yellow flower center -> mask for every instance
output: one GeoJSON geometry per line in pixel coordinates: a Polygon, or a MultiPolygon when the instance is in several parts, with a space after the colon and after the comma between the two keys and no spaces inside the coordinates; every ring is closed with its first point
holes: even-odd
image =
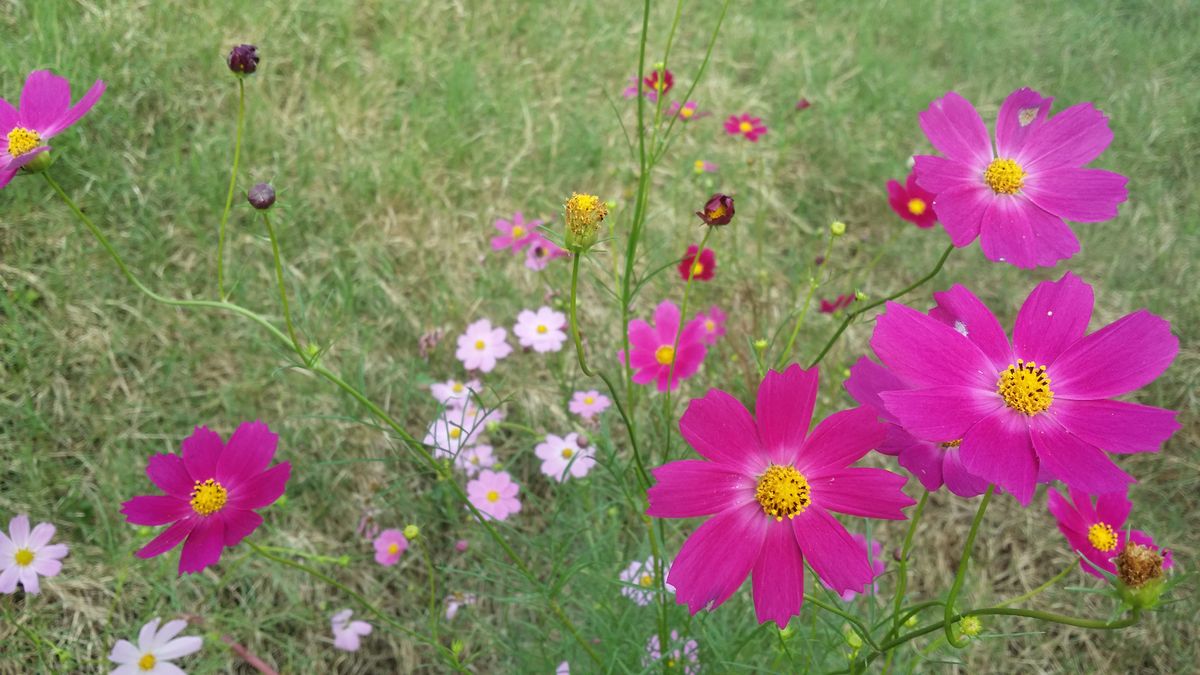
{"type": "Polygon", "coordinates": [[[1001,372],[997,383],[998,391],[1008,407],[1031,416],[1042,412],[1049,408],[1053,400],[1053,393],[1049,386],[1051,381],[1046,374],[1046,366],[1038,366],[1032,361],[1027,363],[1018,358],[1016,366],[1010,365],[1008,369],[1001,372]]]}
{"type": "Polygon", "coordinates": [[[595,398],[591,396],[586,396],[583,401],[586,405],[591,405],[595,403],[595,398]]]}
{"type": "Polygon", "coordinates": [[[539,324],[536,328],[536,332],[539,334],[543,334],[547,332],[548,328],[544,325],[539,324]]]}
{"type": "Polygon", "coordinates": [[[696,173],[704,173],[705,164],[704,160],[696,160],[694,163],[694,169],[696,173]]]}
{"type": "Polygon", "coordinates": [[[715,332],[715,323],[712,319],[708,319],[704,322],[704,326],[707,332],[715,332]]]}
{"type": "Polygon", "coordinates": [[[658,364],[665,366],[673,363],[675,356],[675,348],[671,345],[664,345],[655,350],[655,358],[658,364]]]}
{"type": "Polygon", "coordinates": [[[511,235],[513,239],[523,236],[524,232],[524,228],[518,225],[514,225],[511,231],[511,235]]]}
{"type": "Polygon", "coordinates": [[[680,111],[681,116],[686,119],[690,119],[694,113],[694,109],[689,107],[683,107],[680,111]]]}
{"type": "Polygon", "coordinates": [[[391,543],[387,548],[387,552],[391,555],[396,555],[399,551],[399,545],[396,543],[391,543]]]}
{"type": "Polygon", "coordinates": [[[481,340],[477,340],[474,345],[475,349],[478,350],[482,350],[484,349],[486,345],[485,341],[481,340]]]}
{"type": "Polygon", "coordinates": [[[34,559],[34,553],[29,549],[17,549],[15,556],[15,561],[17,565],[22,567],[30,565],[34,559]]]}
{"type": "Polygon", "coordinates": [[[564,448],[561,452],[561,454],[564,459],[568,459],[572,457],[574,453],[572,449],[568,448],[564,448]]]}
{"type": "Polygon", "coordinates": [[[1114,550],[1117,546],[1117,538],[1116,534],[1111,526],[1103,522],[1099,522],[1092,525],[1088,531],[1088,539],[1092,546],[1098,550],[1106,552],[1114,550]]]}
{"type": "Polygon", "coordinates": [[[750,133],[753,129],[753,125],[748,121],[742,121],[739,125],[740,132],[745,133],[750,133]]]}
{"type": "Polygon", "coordinates": [[[499,493],[495,490],[490,490],[486,493],[485,497],[488,502],[494,503],[498,501],[500,497],[499,493]]]}
{"type": "Polygon", "coordinates": [[[8,144],[8,152],[13,157],[19,157],[35,149],[41,145],[41,136],[35,131],[20,127],[15,127],[7,134],[8,144]]]}
{"type": "Polygon", "coordinates": [[[196,480],[192,491],[190,503],[194,511],[201,515],[207,516],[217,512],[224,507],[228,498],[227,490],[219,483],[212,479],[208,479],[202,483],[196,480]]]}
{"type": "Polygon", "coordinates": [[[802,512],[811,504],[810,488],[805,477],[794,466],[776,465],[772,464],[758,480],[755,496],[766,514],[781,522],[784,516],[790,519],[802,512]]]}
{"type": "Polygon", "coordinates": [[[580,237],[594,233],[600,221],[607,216],[607,207],[600,200],[598,196],[587,194],[573,193],[565,204],[567,228],[580,237]]]}
{"type": "Polygon", "coordinates": [[[704,270],[703,264],[697,262],[693,264],[691,272],[693,276],[698,276],[702,274],[704,270]]]}
{"type": "Polygon", "coordinates": [[[138,664],[139,669],[143,671],[150,671],[155,668],[157,661],[156,657],[151,653],[146,653],[139,659],[138,664]]]}
{"type": "Polygon", "coordinates": [[[913,198],[908,201],[907,207],[911,214],[919,216],[925,212],[927,208],[927,204],[923,199],[917,198],[913,198]]]}
{"type": "Polygon", "coordinates": [[[998,158],[992,161],[984,172],[984,182],[997,194],[1014,194],[1022,187],[1025,175],[1023,168],[1011,159],[998,158]]]}
{"type": "Polygon", "coordinates": [[[653,585],[654,579],[652,575],[648,574],[643,574],[640,579],[639,582],[641,586],[646,587],[653,585]]]}
{"type": "Polygon", "coordinates": [[[721,205],[717,205],[708,211],[707,214],[709,219],[714,220],[718,219],[724,216],[726,212],[725,206],[721,205]]]}
{"type": "Polygon", "coordinates": [[[452,391],[455,393],[460,393],[464,390],[464,385],[460,383],[455,382],[452,387],[452,391]]]}
{"type": "Polygon", "coordinates": [[[457,439],[461,437],[462,432],[461,428],[453,427],[449,430],[448,434],[451,439],[457,439]]]}
{"type": "Polygon", "coordinates": [[[668,659],[666,663],[667,668],[671,669],[675,668],[676,664],[676,663],[675,659],[671,658],[673,659],[668,659]]]}
{"type": "Polygon", "coordinates": [[[959,438],[961,439],[957,439],[941,443],[940,442],[940,447],[945,448],[953,448],[960,447],[963,439],[959,438]]]}

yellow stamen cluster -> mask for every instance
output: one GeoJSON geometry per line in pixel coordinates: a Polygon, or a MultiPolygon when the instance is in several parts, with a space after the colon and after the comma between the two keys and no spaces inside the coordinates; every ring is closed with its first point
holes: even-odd
{"type": "Polygon", "coordinates": [[[595,403],[595,398],[591,396],[586,396],[583,401],[586,405],[591,405],[595,403]]]}
{"type": "Polygon", "coordinates": [[[909,200],[907,205],[908,209],[912,215],[920,216],[927,210],[927,204],[923,199],[917,198],[913,198],[909,200]]]}
{"type": "Polygon", "coordinates": [[[961,439],[957,439],[941,443],[940,442],[940,447],[948,449],[951,448],[955,448],[961,446],[963,439],[959,438],[961,439]]]}
{"type": "Polygon", "coordinates": [[[1026,173],[1014,160],[999,158],[992,161],[985,170],[983,178],[985,183],[997,194],[1015,194],[1022,187],[1026,173]]]}
{"type": "Polygon", "coordinates": [[[1102,522],[1097,522],[1089,528],[1087,537],[1090,544],[1099,551],[1108,552],[1114,550],[1117,546],[1117,536],[1112,527],[1106,523],[1102,522]]]}
{"type": "Polygon", "coordinates": [[[719,204],[707,211],[707,215],[710,220],[716,220],[723,217],[726,213],[726,210],[724,206],[719,204]]]}
{"type": "Polygon", "coordinates": [[[461,393],[464,389],[464,384],[457,382],[455,382],[452,387],[452,391],[455,393],[461,393]]]}
{"type": "Polygon", "coordinates": [[[655,358],[658,364],[665,366],[672,364],[675,358],[675,348],[671,345],[663,345],[656,349],[655,354],[655,358]]]}
{"type": "Polygon", "coordinates": [[[143,671],[151,671],[156,667],[157,660],[153,653],[146,653],[139,659],[138,664],[139,669],[143,671]]]}
{"type": "Polygon", "coordinates": [[[484,350],[486,344],[484,340],[477,340],[474,345],[476,350],[484,350]]]}
{"type": "Polygon", "coordinates": [[[1016,364],[1001,372],[997,384],[998,391],[1008,407],[1031,416],[1042,412],[1049,408],[1053,400],[1053,393],[1049,385],[1051,381],[1046,374],[1046,366],[1038,366],[1033,360],[1027,363],[1019,358],[1016,364]]]}
{"type": "Polygon", "coordinates": [[[704,323],[705,330],[708,332],[712,332],[715,331],[715,322],[711,319],[707,319],[704,323]]]}
{"type": "Polygon", "coordinates": [[[17,550],[15,554],[15,561],[18,566],[24,567],[30,565],[34,560],[35,556],[33,552],[29,549],[22,548],[17,550]]]}
{"type": "Polygon", "coordinates": [[[643,574],[640,579],[639,582],[641,586],[646,587],[653,585],[654,581],[654,577],[649,574],[643,574]]]}
{"type": "Polygon", "coordinates": [[[755,496],[766,514],[781,522],[785,516],[790,519],[802,512],[811,504],[810,489],[806,479],[794,466],[773,465],[758,479],[755,496]]]}
{"type": "Polygon", "coordinates": [[[693,264],[691,272],[694,277],[702,275],[705,269],[702,263],[697,262],[693,264]]]}
{"type": "Polygon", "coordinates": [[[21,127],[15,127],[7,134],[8,146],[8,153],[14,158],[19,157],[35,149],[41,145],[41,136],[35,131],[21,127]]]}
{"type": "Polygon", "coordinates": [[[525,231],[523,227],[515,224],[511,230],[511,237],[514,239],[520,238],[524,235],[525,231]]]}
{"type": "Polygon", "coordinates": [[[196,480],[192,491],[190,504],[194,511],[201,515],[207,516],[217,512],[225,506],[228,498],[228,492],[222,485],[213,479],[208,479],[202,483],[196,480]]]}
{"type": "Polygon", "coordinates": [[[565,459],[569,459],[573,456],[574,452],[571,448],[563,448],[561,452],[561,456],[565,459]]]}
{"type": "Polygon", "coordinates": [[[387,552],[391,555],[395,555],[399,553],[399,547],[398,543],[391,543],[387,548],[387,552]]]}
{"type": "Polygon", "coordinates": [[[494,503],[498,501],[500,497],[499,493],[495,490],[490,490],[486,493],[485,497],[488,502],[494,503]]]}
{"type": "Polygon", "coordinates": [[[539,334],[545,334],[548,330],[547,326],[539,324],[536,328],[536,332],[539,334]]]}
{"type": "Polygon", "coordinates": [[[566,242],[572,250],[584,249],[595,243],[599,230],[600,223],[608,214],[607,206],[595,195],[575,193],[565,202],[567,234],[566,242]]]}
{"type": "Polygon", "coordinates": [[[449,437],[452,439],[456,439],[460,438],[462,434],[462,430],[457,427],[451,427],[448,432],[449,437]]]}
{"type": "Polygon", "coordinates": [[[748,133],[752,131],[754,127],[749,121],[742,121],[739,125],[739,131],[742,133],[748,133]]]}

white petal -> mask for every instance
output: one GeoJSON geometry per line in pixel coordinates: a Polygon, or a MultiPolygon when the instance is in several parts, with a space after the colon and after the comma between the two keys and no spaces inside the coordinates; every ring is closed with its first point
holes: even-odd
{"type": "Polygon", "coordinates": [[[141,675],[146,671],[141,671],[139,667],[134,663],[120,666],[110,672],[110,675],[141,675]]]}
{"type": "Polygon", "coordinates": [[[29,520],[27,515],[21,514],[11,519],[9,525],[10,537],[14,545],[19,549],[27,547],[29,532],[29,520]]]}
{"type": "Polygon", "coordinates": [[[157,656],[161,647],[169,642],[185,628],[189,625],[186,620],[178,619],[166,623],[162,628],[157,631],[151,649],[157,656]]]}
{"type": "Polygon", "coordinates": [[[139,632],[137,647],[141,653],[151,652],[153,649],[154,638],[157,632],[158,626],[161,618],[157,617],[145,624],[139,632]]]}
{"type": "Polygon", "coordinates": [[[174,659],[194,653],[201,649],[203,641],[201,637],[191,636],[186,636],[177,638],[168,642],[161,647],[155,650],[156,657],[163,660],[170,659],[174,659]]]}
{"type": "Polygon", "coordinates": [[[110,661],[120,664],[135,664],[139,659],[141,654],[133,644],[126,640],[121,639],[114,645],[109,657],[110,661]]]}
{"type": "Polygon", "coordinates": [[[15,592],[16,587],[20,572],[20,567],[14,563],[3,570],[0,574],[0,593],[9,594],[15,592]]]}

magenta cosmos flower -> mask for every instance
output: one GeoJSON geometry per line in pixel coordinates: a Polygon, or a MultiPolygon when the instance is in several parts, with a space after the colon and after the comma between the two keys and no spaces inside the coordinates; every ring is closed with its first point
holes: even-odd
{"type": "Polygon", "coordinates": [[[492,371],[498,360],[505,358],[512,352],[512,347],[506,342],[507,332],[503,327],[493,328],[489,319],[480,319],[467,327],[464,333],[458,337],[456,356],[468,370],[479,370],[485,373],[492,371]]]}
{"type": "Polygon", "coordinates": [[[219,562],[223,548],[235,546],[264,522],[256,511],[273,503],[283,494],[292,466],[284,462],[268,468],[276,452],[278,437],[261,421],[241,423],[226,445],[217,433],[201,426],[182,442],[182,455],[160,454],[151,457],[145,473],[165,495],[137,496],[123,503],[121,510],[131,524],[150,526],[171,525],[136,553],[139,558],[147,559],[163,554],[183,542],[178,570],[180,574],[195,573],[219,562]]]}
{"type": "Polygon", "coordinates": [[[781,629],[800,610],[804,591],[803,564],[806,560],[817,576],[836,592],[860,591],[875,578],[864,550],[830,511],[870,518],[904,519],[903,508],[915,502],[901,491],[906,479],[885,469],[848,467],[884,440],[885,429],[866,407],[834,413],[810,432],[809,426],[818,391],[818,371],[793,365],[784,372],[769,371],[759,387],[753,416],[731,394],[715,389],[702,398],[691,401],[679,424],[682,437],[706,460],[680,460],[654,469],[657,484],[648,491],[650,516],[662,518],[711,517],[689,537],[675,559],[668,579],[676,588],[677,601],[688,606],[691,613],[723,604],[752,574],[754,603],[759,622],[775,621],[781,629]]]}
{"type": "Polygon", "coordinates": [[[1011,343],[994,315],[967,289],[958,287],[939,299],[939,308],[950,316],[937,319],[891,301],[877,321],[871,343],[881,362],[912,389],[881,393],[885,407],[913,437],[940,443],[960,442],[962,464],[968,472],[1010,491],[1023,504],[1029,503],[1040,474],[1093,494],[1124,491],[1133,478],[1119,469],[1105,454],[1156,451],[1179,427],[1173,411],[1113,399],[1150,383],[1169,366],[1178,350],[1178,340],[1171,334],[1168,322],[1142,309],[1090,334],[1086,334],[1093,307],[1093,288],[1068,271],[1058,282],[1044,281],[1035,288],[1017,314],[1011,343]]]}
{"type": "Polygon", "coordinates": [[[408,547],[408,541],[401,530],[393,529],[381,531],[373,542],[376,562],[384,566],[393,566],[398,563],[401,557],[408,547]]]}
{"type": "Polygon", "coordinates": [[[569,433],[564,438],[548,433],[543,442],[535,446],[535,455],[542,460],[541,469],[542,473],[561,483],[569,477],[583,478],[596,463],[593,448],[580,446],[578,433],[569,433]]]}
{"type": "Polygon", "coordinates": [[[695,320],[701,323],[703,330],[703,339],[706,345],[710,345],[714,344],[722,337],[726,334],[725,324],[726,322],[726,314],[714,305],[706,312],[698,314],[695,320]]]}
{"type": "Polygon", "coordinates": [[[541,220],[525,221],[522,212],[518,211],[513,214],[512,220],[498,219],[492,224],[501,234],[492,238],[491,243],[492,248],[497,251],[508,249],[515,253],[520,251],[540,236],[536,228],[542,224],[541,220]]]}
{"type": "Polygon", "coordinates": [[[674,100],[669,108],[667,114],[669,116],[677,116],[685,121],[702,118],[712,114],[707,111],[702,111],[698,110],[698,104],[693,101],[689,101],[682,104],[674,100]]]}
{"type": "Polygon", "coordinates": [[[557,258],[568,257],[569,253],[543,236],[539,233],[535,233],[535,238],[531,240],[526,251],[525,267],[537,271],[545,270],[550,261],[557,258]]]}
{"type": "Polygon", "coordinates": [[[604,411],[611,405],[610,399],[596,390],[576,391],[568,405],[569,411],[585,419],[590,420],[604,411]]]}
{"type": "Polygon", "coordinates": [[[33,595],[40,593],[39,576],[50,577],[56,576],[61,570],[61,560],[70,552],[65,544],[49,544],[56,530],[55,526],[49,523],[39,523],[31,532],[28,515],[20,514],[11,519],[7,536],[0,530],[0,593],[9,594],[15,593],[18,582],[23,588],[25,593],[33,595]]]}
{"type": "MultiPolygon", "coordinates": [[[[675,390],[680,382],[696,373],[704,359],[707,349],[704,340],[702,323],[692,320],[679,333],[681,318],[679,308],[669,301],[664,301],[656,307],[654,328],[639,318],[629,323],[629,338],[631,346],[630,364],[634,370],[633,381],[639,384],[656,383],[659,391],[675,390]]],[[[623,351],[620,359],[625,360],[623,351]]]]}
{"type": "Polygon", "coordinates": [[[1047,117],[1052,100],[1026,87],[1012,92],[1000,107],[995,128],[995,151],[982,118],[968,100],[951,91],[920,114],[920,124],[930,142],[944,157],[924,155],[915,157],[915,174],[921,187],[937,195],[934,204],[938,217],[956,247],[965,247],[978,237],[986,258],[1025,268],[1052,265],[1075,254],[1080,246],[1074,234],[1064,221],[1097,222],[1116,217],[1118,205],[1127,199],[1126,178],[1118,173],[1082,167],[1097,158],[1109,145],[1113,136],[1104,114],[1088,103],[1074,105],[1051,118],[1047,117]]]}
{"type": "Polygon", "coordinates": [[[51,149],[45,142],[79,121],[99,100],[105,89],[105,84],[98,79],[80,101],[72,107],[69,81],[46,70],[38,70],[28,75],[21,93],[19,107],[15,108],[0,97],[0,189],[8,184],[19,169],[51,149]]]}
{"type": "Polygon", "coordinates": [[[661,95],[667,93],[673,87],[674,81],[673,75],[671,71],[664,69],[660,70],[656,69],[648,76],[644,78],[645,87],[649,90],[654,91],[661,95]]]}
{"type": "Polygon", "coordinates": [[[517,336],[520,345],[541,353],[560,351],[567,338],[564,330],[567,325],[567,318],[562,312],[558,312],[547,306],[543,306],[536,311],[524,310],[519,313],[512,332],[517,336]]]}
{"type": "Polygon", "coordinates": [[[915,171],[909,174],[904,185],[894,180],[889,180],[887,184],[889,203],[894,212],[901,218],[915,224],[921,228],[930,228],[937,222],[937,216],[933,206],[935,196],[917,184],[915,171]]]}
{"type": "Polygon", "coordinates": [[[715,253],[712,249],[706,248],[698,253],[698,245],[690,245],[679,264],[678,269],[681,279],[686,281],[690,279],[704,281],[711,280],[714,276],[716,267],[715,258],[715,253]]]}
{"type": "MultiPolygon", "coordinates": [[[[1118,569],[1112,560],[1123,550],[1127,540],[1157,549],[1151,537],[1145,533],[1137,530],[1127,532],[1125,526],[1132,505],[1124,493],[1112,493],[1094,496],[1075,489],[1069,489],[1070,499],[1065,498],[1056,490],[1048,490],[1048,509],[1055,517],[1059,529],[1074,549],[1081,555],[1080,566],[1086,572],[1100,578],[1105,578],[1100,570],[1116,575],[1118,569]]],[[[1171,567],[1170,551],[1164,553],[1164,567],[1171,567]]]]}
{"type": "Polygon", "coordinates": [[[512,514],[520,512],[522,504],[517,497],[519,487],[507,472],[494,472],[484,468],[477,478],[467,483],[468,500],[488,519],[505,520],[512,514]]]}
{"type": "Polygon", "coordinates": [[[836,313],[849,306],[855,299],[855,294],[844,294],[837,296],[834,300],[820,299],[819,312],[821,313],[832,314],[836,313]]]}
{"type": "Polygon", "coordinates": [[[757,142],[758,138],[768,131],[766,125],[762,123],[761,118],[753,117],[746,113],[739,116],[735,115],[731,115],[725,123],[725,130],[730,135],[741,135],[751,142],[757,142]]]}

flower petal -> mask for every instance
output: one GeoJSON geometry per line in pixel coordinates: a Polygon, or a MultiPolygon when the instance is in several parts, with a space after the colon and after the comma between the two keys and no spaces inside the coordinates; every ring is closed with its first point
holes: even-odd
{"type": "Polygon", "coordinates": [[[186,636],[171,640],[164,645],[155,649],[155,655],[159,660],[173,659],[188,655],[199,651],[202,647],[203,641],[201,637],[193,636],[186,636]]]}
{"type": "Polygon", "coordinates": [[[55,526],[49,523],[40,523],[34,527],[29,537],[26,547],[35,551],[37,551],[49,543],[56,530],[55,526]]]}
{"type": "MultiPolygon", "coordinates": [[[[168,622],[161,627],[154,635],[150,647],[157,655],[158,649],[170,641],[189,625],[185,619],[177,619],[168,622]]],[[[165,658],[160,655],[159,658],[165,658]]]]}
{"type": "Polygon", "coordinates": [[[975,424],[1004,406],[1003,399],[995,393],[971,387],[945,386],[933,388],[891,391],[881,394],[888,410],[899,419],[902,427],[916,438],[937,443],[948,442],[963,438],[964,434],[975,424]]]}
{"type": "Polygon", "coordinates": [[[137,496],[123,503],[120,512],[126,516],[127,522],[137,525],[152,526],[163,525],[177,521],[190,515],[194,512],[189,503],[176,497],[167,495],[151,495],[149,496],[137,496]]]}
{"type": "Polygon", "coordinates": [[[219,435],[203,426],[198,426],[191,435],[182,441],[182,456],[186,467],[193,480],[203,481],[215,477],[218,460],[224,448],[224,444],[219,435]]]}
{"type": "Polygon", "coordinates": [[[9,523],[9,531],[10,539],[17,549],[27,548],[30,530],[29,519],[27,514],[19,514],[11,519],[9,523]]]}
{"type": "Polygon", "coordinates": [[[908,471],[920,481],[925,490],[932,492],[940,488],[943,483],[943,467],[945,451],[933,442],[923,441],[912,439],[912,442],[899,452],[897,459],[898,464],[908,471]]]}
{"type": "Polygon", "coordinates": [[[835,473],[829,473],[815,479],[809,479],[813,504],[819,508],[854,516],[885,519],[905,519],[903,509],[916,503],[901,490],[907,481],[906,477],[884,469],[883,468],[845,468],[835,473]]]}
{"type": "Polygon", "coordinates": [[[992,158],[991,140],[982,119],[970,102],[952,90],[933,103],[919,115],[920,125],[931,144],[941,153],[952,159],[978,166],[982,169],[992,158]]]}
{"type": "Polygon", "coordinates": [[[1037,285],[1019,310],[1013,330],[1013,342],[1015,355],[1023,360],[1049,366],[1066,348],[1085,335],[1092,313],[1094,298],[1092,287],[1071,272],[1067,272],[1057,281],[1043,281],[1037,285]]]}
{"type": "Polygon", "coordinates": [[[1127,184],[1128,178],[1118,173],[1097,169],[1075,168],[1063,168],[1030,176],[1022,189],[1029,199],[1043,209],[1066,220],[1077,222],[1102,222],[1118,216],[1118,205],[1128,200],[1127,184]]]}
{"type": "Polygon", "coordinates": [[[1052,117],[1032,131],[1015,159],[1030,175],[1062,167],[1074,168],[1084,166],[1098,157],[1112,141],[1113,134],[1108,125],[1107,117],[1090,103],[1082,103],[1070,107],[1052,117]]]}
{"type": "Polygon", "coordinates": [[[139,632],[138,641],[138,647],[141,652],[147,652],[152,650],[154,643],[154,638],[157,633],[158,627],[161,621],[161,617],[157,617],[143,625],[139,632]]]}
{"type": "Polygon", "coordinates": [[[646,492],[650,503],[646,515],[661,518],[686,518],[710,515],[754,501],[756,482],[754,478],[742,473],[730,471],[721,465],[701,460],[682,460],[671,462],[651,471],[657,483],[646,492]]]}
{"type": "Polygon", "coordinates": [[[778,464],[789,464],[793,462],[803,444],[809,429],[818,391],[819,373],[817,368],[805,370],[795,363],[781,373],[769,369],[758,389],[755,408],[755,419],[760,440],[770,456],[772,462],[778,464]]]}
{"type": "Polygon", "coordinates": [[[1012,350],[1005,331],[994,315],[979,298],[964,286],[956,284],[947,291],[932,294],[938,305],[929,312],[930,316],[950,326],[975,344],[988,358],[998,372],[1013,362],[1012,350]]]}
{"type": "Polygon", "coordinates": [[[146,473],[152,483],[165,493],[183,499],[190,499],[191,494],[195,481],[190,474],[182,457],[175,454],[156,454],[151,457],[146,468],[146,473]]]}
{"type": "Polygon", "coordinates": [[[22,567],[15,564],[10,564],[10,566],[0,571],[0,594],[10,594],[15,592],[19,580],[22,567]]]}
{"type": "Polygon", "coordinates": [[[767,454],[760,444],[754,420],[739,401],[724,391],[712,389],[703,398],[691,400],[680,421],[680,433],[696,452],[709,459],[750,475],[758,475],[769,463],[767,454]]]}
{"type": "Polygon", "coordinates": [[[184,543],[179,564],[179,575],[200,572],[205,568],[218,563],[223,549],[224,531],[223,520],[219,518],[210,517],[200,519],[184,543]]]}
{"type": "Polygon", "coordinates": [[[1040,93],[1028,88],[1021,88],[1011,93],[1001,105],[997,118],[995,131],[997,151],[1000,157],[1011,158],[1017,155],[1031,133],[1044,122],[1053,99],[1042,97],[1040,93]]]}
{"type": "Polygon", "coordinates": [[[119,639],[109,654],[109,660],[115,663],[121,664],[136,663],[141,654],[135,646],[127,640],[119,639]]]}
{"type": "Polygon", "coordinates": [[[97,80],[80,101],[70,108],[58,122],[53,133],[58,133],[70,127],[90,111],[99,100],[105,90],[105,85],[103,81],[97,80]]]}
{"type": "Polygon", "coordinates": [[[275,454],[279,436],[269,430],[267,425],[260,421],[242,423],[233,434],[218,460],[216,470],[216,480],[229,489],[235,488],[238,484],[259,474],[267,468],[275,454]]]}
{"type": "Polygon", "coordinates": [[[196,526],[199,521],[198,517],[188,517],[174,523],[135,553],[139,558],[148,559],[169,551],[179,544],[196,526]]]}
{"type": "Polygon", "coordinates": [[[1033,416],[1031,428],[1033,445],[1040,461],[1051,474],[1068,485],[1092,494],[1101,494],[1109,492],[1125,491],[1129,483],[1136,482],[1133,478],[1120,469],[1098,448],[1069,433],[1057,422],[1047,416],[1033,416]]]}
{"type": "Polygon", "coordinates": [[[667,581],[676,588],[676,603],[687,605],[691,614],[720,605],[741,586],[761,553],[770,520],[756,503],[725,511],[709,519],[688,537],[671,566],[667,581]]]}
{"type": "MultiPolygon", "coordinates": [[[[6,134],[19,124],[19,113],[9,102],[0,97],[0,133],[6,134]]],[[[7,139],[0,139],[0,142],[7,143],[7,139]]]]}
{"type": "Polygon", "coordinates": [[[1078,511],[1073,503],[1067,500],[1058,490],[1051,488],[1047,490],[1047,508],[1056,519],[1060,530],[1066,536],[1070,536],[1069,531],[1077,534],[1086,533],[1090,525],[1085,520],[1078,511]]]}
{"type": "Polygon", "coordinates": [[[885,421],[896,422],[897,418],[888,412],[880,396],[880,392],[907,388],[905,384],[889,370],[864,355],[850,369],[851,376],[844,383],[844,387],[854,400],[861,404],[873,408],[885,421]]]}
{"type": "Polygon", "coordinates": [[[290,477],[291,465],[287,462],[283,462],[263,472],[249,478],[230,491],[229,506],[244,509],[258,509],[263,508],[275,502],[285,492],[286,484],[290,477]]]}
{"type": "Polygon", "coordinates": [[[1138,310],[1079,340],[1066,349],[1052,364],[1051,381],[1055,395],[1070,398],[1097,399],[1120,395],[1140,388],[1157,378],[1172,362],[1179,350],[1179,341],[1171,332],[1167,321],[1145,310],[1138,310]]]}
{"type": "Polygon", "coordinates": [[[980,235],[981,248],[988,259],[999,262],[1005,262],[1021,268],[1046,267],[1054,266],[1061,260],[1069,258],[1079,251],[1079,243],[1072,230],[1058,217],[1042,209],[1028,199],[1018,196],[998,196],[984,217],[980,235]]]}
{"type": "Polygon", "coordinates": [[[865,587],[873,581],[873,574],[862,548],[840,522],[823,508],[814,505],[792,519],[793,533],[805,559],[813,570],[826,585],[839,594],[848,591],[862,593],[865,587]]]}
{"type": "Polygon", "coordinates": [[[234,547],[263,523],[263,518],[256,512],[250,510],[226,508],[221,514],[224,521],[224,546],[229,547],[234,547]]]}
{"type": "Polygon", "coordinates": [[[767,528],[767,533],[760,553],[752,571],[753,598],[759,624],[774,620],[780,629],[786,628],[791,618],[799,613],[803,601],[804,589],[803,558],[789,522],[771,522],[767,528]]]}
{"type": "MultiPolygon", "coordinates": [[[[914,173],[917,185],[935,195],[963,185],[982,186],[982,172],[970,164],[934,155],[915,155],[914,160],[914,173]]],[[[906,202],[900,202],[893,206],[898,210],[908,207],[906,202]]],[[[900,187],[897,182],[896,187],[900,187]]]]}
{"type": "Polygon", "coordinates": [[[952,448],[945,451],[942,466],[943,481],[949,491],[958,496],[966,498],[970,498],[984,493],[989,485],[988,481],[972,474],[966,470],[961,461],[961,451],[957,448],[952,448]]]}
{"type": "Polygon", "coordinates": [[[877,413],[871,408],[864,406],[837,412],[820,422],[801,447],[795,459],[796,467],[810,480],[839,472],[882,443],[886,435],[886,427],[877,420],[877,413]]]}
{"type": "Polygon", "coordinates": [[[961,248],[967,246],[979,236],[984,219],[995,200],[995,195],[980,182],[976,183],[961,184],[936,193],[933,205],[939,220],[954,246],[961,248]]]}
{"type": "Polygon", "coordinates": [[[1111,400],[1075,400],[1060,398],[1054,401],[1049,412],[1068,432],[1088,443],[1114,453],[1158,452],[1165,441],[1181,428],[1176,411],[1133,403],[1111,400]]]}
{"type": "Polygon", "coordinates": [[[18,566],[19,570],[19,579],[26,595],[36,595],[40,593],[40,583],[38,575],[32,566],[18,566]]]}
{"type": "Polygon", "coordinates": [[[1096,511],[1100,520],[1108,524],[1115,529],[1122,529],[1133,506],[1125,491],[1111,493],[1106,493],[1097,496],[1096,505],[1096,511]]]}
{"type": "Polygon", "coordinates": [[[1001,408],[977,423],[966,432],[960,447],[960,456],[964,467],[968,472],[1003,488],[1010,493],[1023,505],[1028,505],[1036,487],[1039,463],[1031,441],[1027,418],[1022,414],[1006,408],[1001,408]]]}
{"type": "Polygon", "coordinates": [[[18,111],[21,126],[38,132],[47,138],[59,129],[58,124],[70,107],[71,95],[69,81],[46,70],[38,70],[30,73],[23,87],[18,111]]]}
{"type": "Polygon", "coordinates": [[[987,356],[971,340],[966,340],[953,328],[906,306],[888,301],[885,313],[877,318],[871,345],[882,362],[897,376],[912,386],[922,387],[947,386],[972,386],[994,391],[996,372],[987,356]]]}
{"type": "Polygon", "coordinates": [[[672,344],[680,327],[680,309],[673,303],[669,301],[663,301],[656,307],[654,315],[655,330],[661,344],[672,344]]]}

